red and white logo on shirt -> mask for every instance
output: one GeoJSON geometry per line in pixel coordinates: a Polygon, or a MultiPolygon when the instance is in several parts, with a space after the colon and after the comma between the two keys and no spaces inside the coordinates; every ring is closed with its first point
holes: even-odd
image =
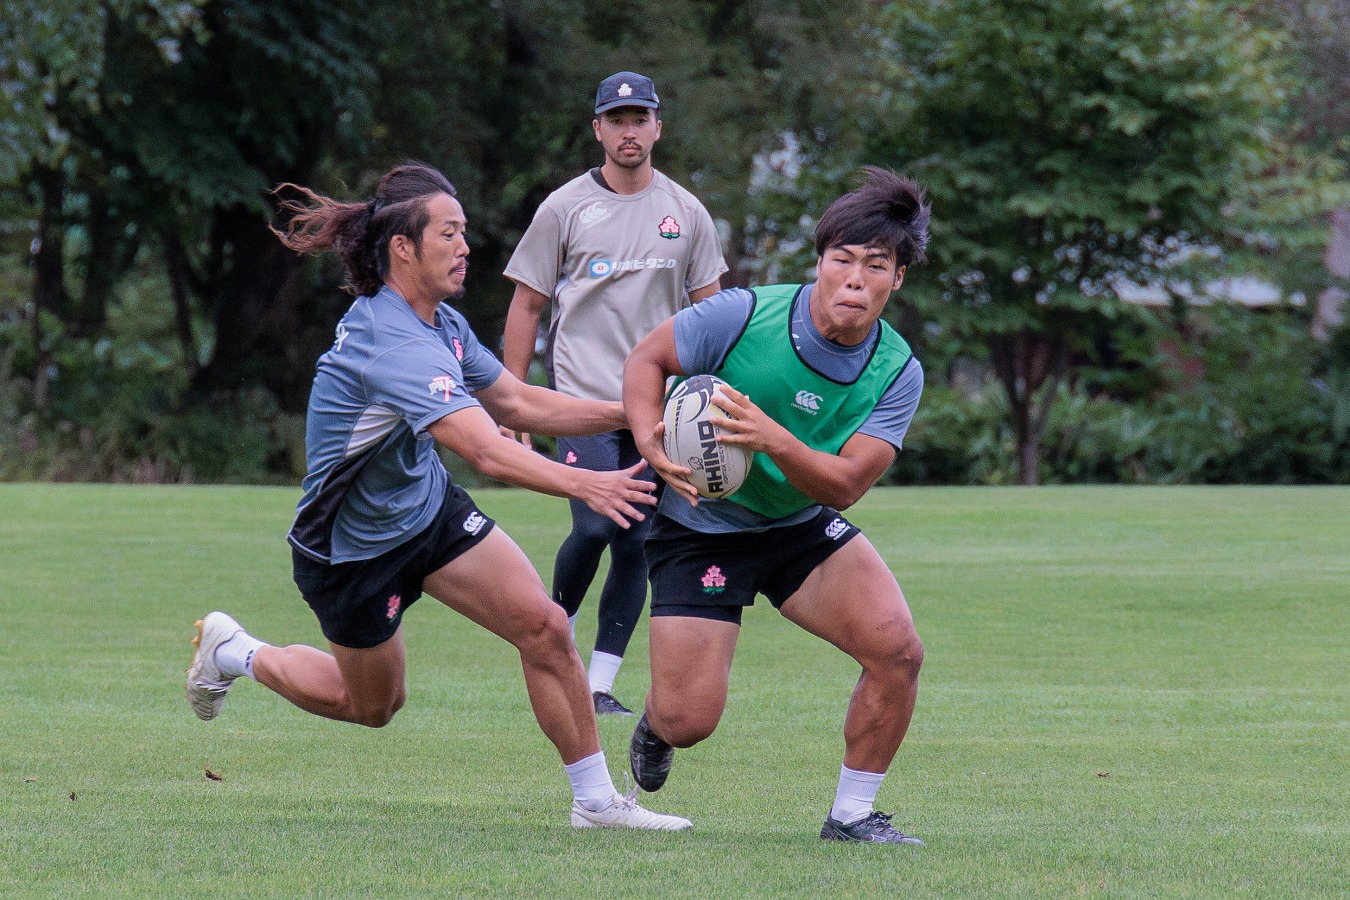
{"type": "Polygon", "coordinates": [[[442,395],[442,400],[447,402],[451,399],[451,395],[455,385],[453,379],[447,375],[443,375],[435,378],[428,385],[430,393],[434,395],[438,393],[442,395]]]}

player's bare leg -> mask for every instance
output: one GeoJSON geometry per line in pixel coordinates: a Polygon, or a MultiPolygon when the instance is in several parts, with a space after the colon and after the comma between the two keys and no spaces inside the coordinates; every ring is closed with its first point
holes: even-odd
{"type": "Polygon", "coordinates": [[[406,701],[406,653],[401,626],[393,637],[372,648],[347,648],[330,643],[331,654],[303,644],[280,647],[263,646],[254,654],[253,677],[303,710],[328,718],[373,727],[385,726],[406,701]]]}
{"type": "Polygon", "coordinates": [[[424,580],[424,590],[444,604],[512,644],[519,651],[530,701],[541,729],[558,750],[565,764],[599,752],[600,746],[593,705],[581,659],[570,637],[570,627],[564,610],[550,599],[531,562],[506,533],[497,527],[483,541],[424,580]]]}
{"type": "Polygon", "coordinates": [[[674,746],[682,748],[693,746],[713,733],[724,711],[729,687],[729,676],[740,626],[733,623],[703,618],[679,616],[657,616],[650,619],[649,625],[652,684],[646,703],[647,717],[655,732],[674,746]]]}
{"type": "Polygon", "coordinates": [[[601,751],[593,704],[584,668],[572,639],[566,612],[549,598],[540,579],[524,553],[502,530],[494,529],[479,544],[424,580],[424,589],[443,603],[512,644],[520,654],[529,698],[541,729],[559,751],[574,792],[571,820],[575,828],[632,828],[650,830],[687,830],[692,824],[682,817],[655,813],[616,793],[601,751]]]}
{"type": "Polygon", "coordinates": [[[822,831],[822,838],[901,844],[923,844],[891,827],[890,817],[871,808],[882,780],[906,734],[914,709],[924,651],[906,602],[892,573],[864,536],[858,535],[820,565],[782,606],[783,616],[846,652],[864,668],[852,694],[844,726],[846,752],[835,803],[822,831]]]}
{"type": "Polygon", "coordinates": [[[846,766],[872,772],[885,772],[904,738],[914,710],[923,649],[906,602],[892,573],[863,534],[857,536],[819,565],[781,609],[786,618],[843,650],[864,668],[853,693],[845,723],[846,766]]]}
{"type": "Polygon", "coordinates": [[[196,623],[198,635],[192,640],[195,648],[186,683],[186,696],[199,718],[210,720],[218,715],[233,681],[245,676],[255,679],[305,711],[328,718],[375,727],[386,725],[403,704],[407,694],[404,681],[405,655],[401,631],[375,648],[353,649],[332,645],[332,654],[304,645],[273,647],[252,636],[228,614],[215,610],[196,623]]]}
{"type": "Polygon", "coordinates": [[[713,734],[724,711],[729,685],[729,675],[740,626],[734,623],[686,616],[657,616],[650,619],[652,685],[643,714],[630,741],[630,763],[637,785],[650,792],[662,788],[671,768],[675,747],[690,747],[713,734]]]}

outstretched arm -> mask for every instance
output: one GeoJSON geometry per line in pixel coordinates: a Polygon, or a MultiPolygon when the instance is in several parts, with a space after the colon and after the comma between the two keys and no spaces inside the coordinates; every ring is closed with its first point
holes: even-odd
{"type": "MultiPolygon", "coordinates": [[[[630,527],[629,518],[640,522],[645,518],[639,507],[654,504],[655,483],[634,478],[643,466],[642,462],[623,471],[599,472],[558,464],[501,435],[496,424],[483,408],[471,406],[446,415],[431,425],[427,430],[438,442],[460,456],[476,471],[490,478],[543,493],[582,500],[594,511],[606,516],[625,528],[630,527]]],[[[513,377],[504,372],[502,377],[513,377]]]]}
{"type": "Polygon", "coordinates": [[[561,436],[578,436],[595,434],[627,428],[627,421],[621,403],[573,398],[540,386],[526,384],[505,369],[489,387],[476,391],[474,395],[497,423],[511,431],[561,436]]]}

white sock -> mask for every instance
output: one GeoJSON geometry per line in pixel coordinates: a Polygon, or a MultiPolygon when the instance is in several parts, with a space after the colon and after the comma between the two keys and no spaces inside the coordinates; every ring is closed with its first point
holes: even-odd
{"type": "Polygon", "coordinates": [[[593,650],[588,674],[591,692],[602,691],[608,693],[612,692],[613,684],[623,660],[623,657],[593,650]]]}
{"type": "Polygon", "coordinates": [[[260,647],[269,646],[245,632],[241,631],[215,649],[215,661],[222,674],[230,677],[253,676],[253,661],[255,653],[260,647]]]}
{"type": "Polygon", "coordinates": [[[610,804],[617,793],[607,767],[604,753],[601,751],[564,767],[573,791],[574,799],[587,809],[593,812],[603,809],[610,804]]]}
{"type": "Polygon", "coordinates": [[[574,643],[575,643],[577,614],[574,614],[569,617],[569,624],[571,632],[571,636],[574,643]]]}
{"type": "Polygon", "coordinates": [[[873,805],[885,774],[856,771],[841,765],[841,772],[837,791],[831,815],[836,821],[846,824],[862,819],[873,811],[873,805]]]}

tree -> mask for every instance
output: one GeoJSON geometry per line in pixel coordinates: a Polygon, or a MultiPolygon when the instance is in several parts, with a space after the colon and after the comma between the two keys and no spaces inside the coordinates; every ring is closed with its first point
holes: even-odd
{"type": "Polygon", "coordinates": [[[942,287],[925,298],[936,315],[941,302],[955,327],[986,344],[991,365],[1008,398],[1022,484],[1039,483],[1040,440],[1056,389],[1068,371],[1070,354],[1120,312],[1111,278],[1144,273],[1186,247],[1241,236],[1272,183],[1307,198],[1307,184],[1285,140],[1271,128],[1286,95],[1279,64],[1280,34],[1256,25],[1238,3],[1179,0],[1139,3],[1126,0],[924,0],[887,5],[881,26],[890,44],[879,79],[886,91],[868,143],[867,158],[909,172],[926,185],[935,207],[933,252],[942,287]]]}
{"type": "Polygon", "coordinates": [[[751,4],[721,0],[636,0],[627,4],[550,0],[526,0],[489,4],[467,0],[435,0],[421,5],[415,15],[390,10],[392,34],[380,50],[377,64],[384,75],[376,102],[374,160],[413,155],[441,166],[458,188],[470,217],[472,255],[467,313],[476,330],[489,341],[499,336],[511,288],[499,273],[546,194],[601,160],[590,126],[595,88],[602,77],[623,69],[642,71],[656,80],[668,126],[656,151],[657,167],[692,189],[726,227],[732,280],[745,253],[746,189],[757,153],[778,143],[784,130],[810,123],[822,133],[841,130],[865,62],[857,41],[858,18],[866,8],[842,9],[826,0],[788,0],[751,4]]]}
{"type": "Polygon", "coordinates": [[[148,399],[155,415],[185,417],[205,400],[251,395],[290,414],[303,409],[315,357],[326,347],[344,306],[333,259],[298,260],[268,233],[272,187],[289,180],[341,198],[368,196],[381,172],[406,159],[422,159],[447,171],[468,209],[473,252],[466,312],[484,340],[495,344],[511,291],[500,271],[544,195],[600,160],[589,125],[595,84],[612,71],[633,68],[656,77],[670,126],[658,152],[659,167],[699,193],[729,234],[728,256],[734,267],[744,252],[745,188],[755,156],[797,122],[813,122],[822,135],[846,117],[860,56],[853,45],[855,20],[823,0],[784,0],[755,4],[710,0],[640,0],[620,6],[583,0],[425,0],[416,4],[345,0],[55,0],[55,4],[16,0],[0,10],[0,113],[0,241],[0,274],[26,280],[29,303],[0,299],[0,339],[9,341],[30,325],[14,358],[33,378],[37,407],[45,405],[47,372],[58,373],[53,401],[36,419],[48,427],[89,407],[69,397],[93,382],[112,392],[126,372],[70,367],[119,339],[130,298],[166,297],[164,323],[137,320],[157,362],[152,378],[164,388],[148,399]]]}
{"type": "Polygon", "coordinates": [[[180,41],[193,33],[198,21],[197,3],[162,0],[61,0],[55,3],[19,0],[5,5],[0,24],[0,69],[5,75],[0,94],[0,183],[18,191],[5,204],[30,211],[36,223],[32,236],[32,299],[33,389],[36,406],[44,406],[56,336],[65,331],[88,335],[101,325],[111,288],[135,255],[138,235],[118,220],[114,182],[126,175],[113,169],[103,145],[82,139],[81,127],[93,123],[122,101],[123,95],[105,91],[110,47],[133,38],[144,49],[139,58],[146,77],[153,78],[174,63],[180,41]],[[67,281],[67,256],[81,258],[82,288],[75,293],[67,281]],[[77,237],[81,246],[73,253],[67,252],[70,237],[77,237]]]}
{"type": "MultiPolygon", "coordinates": [[[[1291,33],[1294,51],[1292,63],[1300,83],[1293,97],[1291,126],[1299,143],[1332,156],[1339,162],[1342,174],[1350,163],[1350,0],[1270,0],[1257,8],[1291,33]]],[[[1314,249],[1319,250],[1326,270],[1319,282],[1307,286],[1316,299],[1317,307],[1313,317],[1312,332],[1321,341],[1346,320],[1342,309],[1350,294],[1350,199],[1344,199],[1331,216],[1331,236],[1314,249]]],[[[1294,263],[1306,276],[1320,269],[1305,256],[1294,263]]]]}

